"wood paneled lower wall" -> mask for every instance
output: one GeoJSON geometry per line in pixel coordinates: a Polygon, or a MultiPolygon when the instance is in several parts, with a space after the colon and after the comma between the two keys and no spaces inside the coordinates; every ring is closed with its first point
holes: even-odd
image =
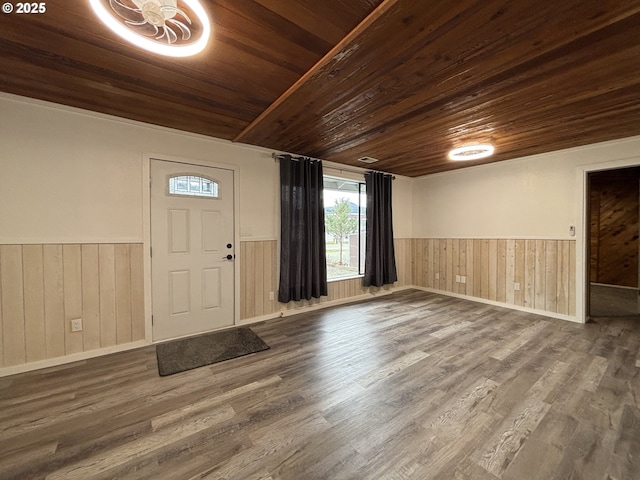
{"type": "Polygon", "coordinates": [[[575,316],[576,292],[575,270],[576,262],[575,241],[569,240],[469,239],[412,239],[410,256],[412,272],[412,281],[414,285],[541,311],[575,316]]]}
{"type": "Polygon", "coordinates": [[[279,311],[279,304],[277,300],[277,275],[278,269],[277,244],[276,240],[268,240],[264,241],[241,241],[240,246],[240,298],[240,319],[246,319],[273,314],[279,311]],[[270,299],[269,293],[273,291],[274,299],[270,299]]]}
{"type": "MultiPolygon", "coordinates": [[[[395,239],[398,281],[394,286],[418,286],[535,310],[575,317],[576,292],[575,271],[576,262],[575,241],[569,240],[471,239],[413,239],[395,239]]],[[[278,270],[277,241],[241,241],[241,319],[245,320],[377,292],[384,289],[363,288],[361,278],[329,282],[329,296],[309,301],[294,302],[284,305],[277,302],[278,270]],[[272,301],[269,296],[270,291],[275,296],[272,301]]]]}
{"type": "Polygon", "coordinates": [[[39,244],[35,245],[0,245],[0,367],[14,366],[133,342],[145,339],[143,249],[141,244],[39,244]],[[72,319],[82,319],[82,332],[71,332],[72,319]]]}
{"type": "MultiPolygon", "coordinates": [[[[46,244],[42,245],[0,245],[0,367],[9,367],[139,341],[145,338],[143,251],[142,244],[46,244]],[[71,319],[82,318],[83,331],[71,332],[71,319]]],[[[575,241],[558,240],[463,239],[395,239],[398,281],[393,287],[414,285],[567,316],[575,316],[575,241]],[[465,277],[466,283],[456,282],[456,276],[465,277]]],[[[364,288],[360,278],[329,282],[329,296],[316,300],[280,304],[277,300],[278,253],[276,240],[241,242],[241,307],[240,318],[244,320],[272,315],[282,312],[377,293],[394,287],[364,288]]]]}
{"type": "MultiPolygon", "coordinates": [[[[240,259],[241,279],[241,319],[243,320],[271,315],[286,311],[332,302],[391,289],[391,287],[376,288],[372,287],[362,287],[362,278],[354,278],[329,282],[328,287],[328,296],[308,301],[292,302],[285,304],[281,304],[277,301],[278,275],[278,247],[276,239],[264,241],[241,241],[240,259]],[[272,291],[274,299],[269,298],[272,291]]],[[[411,239],[396,239],[395,243],[398,277],[398,281],[394,286],[410,285],[411,269],[410,259],[407,255],[411,249],[411,239]]]]}

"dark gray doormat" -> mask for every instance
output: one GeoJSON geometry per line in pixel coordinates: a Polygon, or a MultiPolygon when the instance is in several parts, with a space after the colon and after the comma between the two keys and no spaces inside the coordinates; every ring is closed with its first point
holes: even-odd
{"type": "Polygon", "coordinates": [[[268,345],[249,328],[242,327],[164,343],[156,345],[156,352],[160,376],[165,376],[204,366],[242,356],[269,349],[268,345]]]}

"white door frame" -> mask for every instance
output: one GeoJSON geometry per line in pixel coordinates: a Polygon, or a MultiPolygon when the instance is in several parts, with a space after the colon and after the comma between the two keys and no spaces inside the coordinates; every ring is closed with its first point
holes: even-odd
{"type": "Polygon", "coordinates": [[[234,326],[238,326],[240,319],[240,239],[238,215],[239,211],[239,170],[237,166],[206,160],[199,160],[156,153],[143,153],[143,160],[142,190],[143,216],[144,286],[145,310],[145,340],[149,343],[153,343],[152,320],[152,309],[153,305],[151,283],[152,279],[150,250],[151,246],[151,215],[150,164],[151,160],[158,160],[197,166],[220,168],[233,171],[234,175],[234,241],[236,258],[234,262],[234,326]]]}
{"type": "Polygon", "coordinates": [[[589,263],[587,243],[589,239],[587,234],[590,227],[589,223],[590,219],[587,216],[587,211],[589,200],[587,197],[588,191],[588,175],[590,172],[611,170],[622,168],[640,166],[640,157],[635,156],[601,163],[577,166],[577,187],[576,185],[578,211],[576,217],[579,221],[580,228],[577,229],[576,236],[576,320],[581,323],[586,323],[587,319],[586,315],[588,298],[586,294],[587,290],[587,284],[589,280],[589,263]]]}

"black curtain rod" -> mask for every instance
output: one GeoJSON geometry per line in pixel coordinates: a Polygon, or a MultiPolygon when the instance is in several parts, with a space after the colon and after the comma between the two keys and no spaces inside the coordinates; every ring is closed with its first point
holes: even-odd
{"type": "MultiPolygon", "coordinates": [[[[274,152],[272,156],[276,162],[282,157],[287,156],[296,161],[299,159],[289,154],[278,154],[274,152]]],[[[358,171],[346,168],[328,167],[328,168],[347,172],[351,173],[360,174],[366,173],[367,172],[358,171]]],[[[371,169],[368,169],[368,171],[379,173],[382,173],[386,175],[391,175],[393,180],[396,179],[395,175],[392,175],[386,172],[383,172],[371,169]]],[[[322,160],[310,157],[299,156],[305,158],[309,158],[313,161],[320,161],[322,160]]]]}

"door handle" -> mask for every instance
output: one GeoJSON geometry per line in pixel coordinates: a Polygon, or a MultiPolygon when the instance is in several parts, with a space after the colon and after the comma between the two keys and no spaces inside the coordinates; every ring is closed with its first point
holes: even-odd
{"type": "Polygon", "coordinates": [[[224,260],[224,259],[229,260],[231,260],[235,258],[235,255],[229,254],[221,258],[224,260]]]}

